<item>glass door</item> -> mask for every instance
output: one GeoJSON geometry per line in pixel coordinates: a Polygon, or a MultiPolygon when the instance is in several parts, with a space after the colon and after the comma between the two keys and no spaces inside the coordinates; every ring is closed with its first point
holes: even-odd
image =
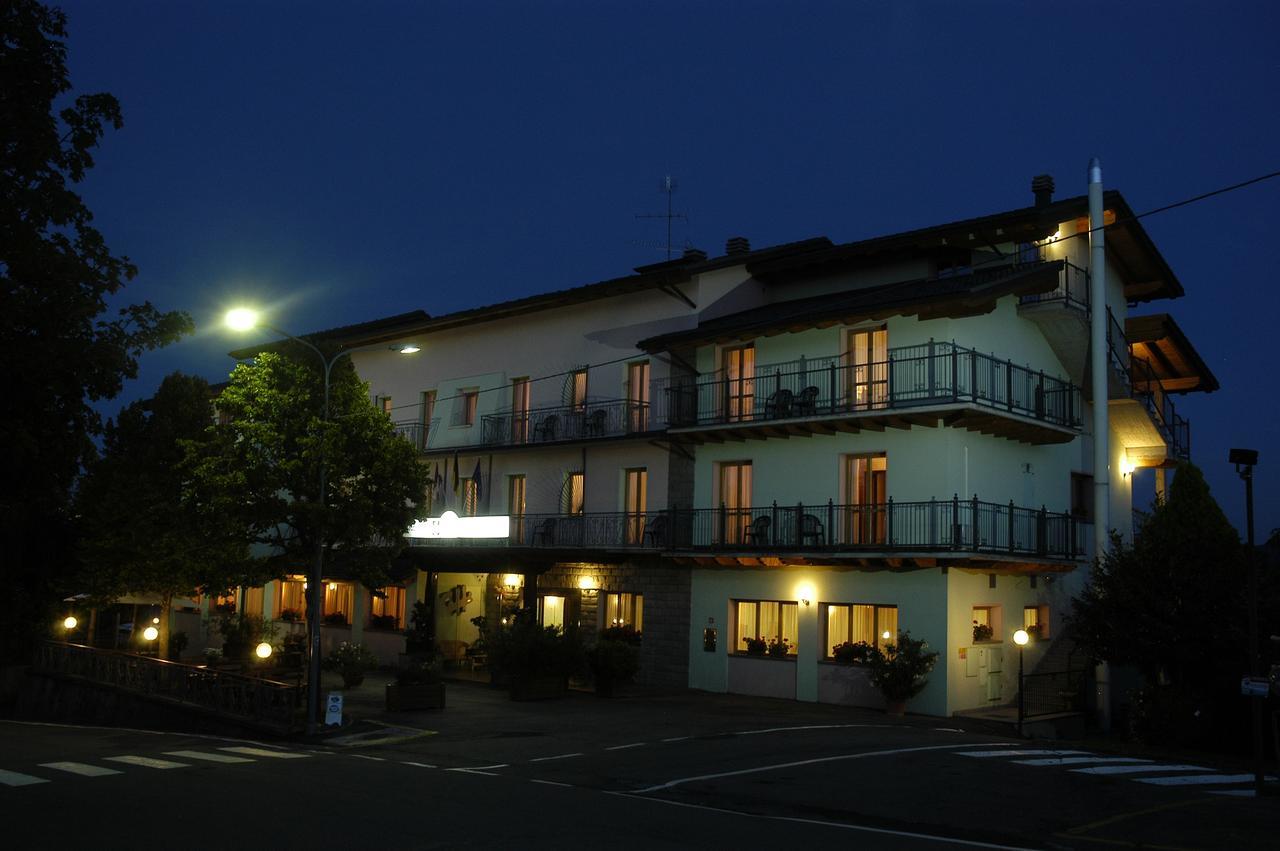
{"type": "Polygon", "coordinates": [[[874,330],[851,332],[849,336],[848,368],[849,384],[848,391],[850,404],[855,410],[882,407],[888,403],[888,375],[887,328],[879,328],[874,330]]]}
{"type": "Polygon", "coordinates": [[[628,364],[627,390],[628,428],[631,432],[648,431],[650,395],[650,363],[646,362],[628,364]]]}
{"type": "Polygon", "coordinates": [[[885,454],[874,455],[850,456],[846,463],[846,502],[844,539],[852,545],[886,544],[887,460],[885,454]]]}
{"type": "Polygon", "coordinates": [[[754,403],[754,347],[749,345],[727,349],[723,352],[723,368],[725,387],[724,411],[728,421],[740,421],[752,418],[754,403]]]}
{"type": "Polygon", "coordinates": [[[647,480],[647,470],[643,468],[625,470],[624,499],[625,533],[625,543],[633,545],[642,543],[646,522],[647,480]]]}
{"type": "Polygon", "coordinates": [[[512,384],[512,414],[511,435],[513,443],[527,443],[529,436],[529,416],[531,387],[529,377],[513,379],[512,384]]]}
{"type": "Polygon", "coordinates": [[[723,507],[723,530],[722,543],[731,544],[743,544],[751,522],[752,465],[750,461],[721,463],[720,472],[720,502],[723,507]]]}

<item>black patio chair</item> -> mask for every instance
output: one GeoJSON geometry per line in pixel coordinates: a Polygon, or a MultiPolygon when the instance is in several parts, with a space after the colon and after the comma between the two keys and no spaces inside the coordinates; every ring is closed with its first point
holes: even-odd
{"type": "Polygon", "coordinates": [[[807,386],[796,396],[793,409],[796,416],[811,416],[816,414],[817,405],[817,401],[820,391],[817,386],[807,386]]]}
{"type": "Polygon", "coordinates": [[[534,535],[533,544],[536,546],[540,545],[547,546],[554,545],[556,538],[556,528],[557,518],[546,518],[539,523],[534,535]]]}
{"type": "Polygon", "coordinates": [[[665,515],[659,515],[647,521],[642,537],[641,545],[644,546],[647,542],[651,542],[654,547],[658,548],[662,547],[665,543],[667,535],[667,519],[665,515]]]}
{"type": "Polygon", "coordinates": [[[791,415],[794,394],[788,389],[778,389],[767,400],[765,406],[765,418],[783,418],[791,415]]]}
{"type": "Polygon", "coordinates": [[[586,416],[584,420],[584,436],[593,437],[605,436],[608,413],[606,409],[597,409],[586,416]]]}
{"type": "Polygon", "coordinates": [[[544,441],[556,440],[559,420],[558,415],[549,415],[544,418],[535,426],[534,433],[535,440],[544,441]]]}
{"type": "Polygon", "coordinates": [[[759,547],[768,546],[770,537],[769,533],[771,521],[768,516],[762,515],[753,519],[743,531],[743,544],[759,547]]]}
{"type": "Polygon", "coordinates": [[[825,546],[825,528],[819,518],[811,514],[804,514],[801,519],[800,542],[802,546],[811,543],[815,546],[825,546]]]}

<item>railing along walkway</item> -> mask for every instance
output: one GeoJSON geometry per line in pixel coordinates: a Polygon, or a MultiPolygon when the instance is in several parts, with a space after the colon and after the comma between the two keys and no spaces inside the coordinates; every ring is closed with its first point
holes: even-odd
{"type": "Polygon", "coordinates": [[[302,690],[299,686],[127,653],[48,641],[37,646],[34,667],[39,671],[111,687],[140,696],[177,704],[204,711],[229,719],[286,733],[299,727],[297,709],[303,705],[302,690]]]}

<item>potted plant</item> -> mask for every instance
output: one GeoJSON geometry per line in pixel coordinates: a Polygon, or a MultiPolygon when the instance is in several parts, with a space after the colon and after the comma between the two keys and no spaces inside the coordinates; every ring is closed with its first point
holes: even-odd
{"type": "Polygon", "coordinates": [[[978,643],[992,640],[993,634],[993,629],[990,625],[980,624],[975,621],[973,624],[973,642],[978,643]]]}
{"type": "Polygon", "coordinates": [[[345,613],[339,611],[329,613],[323,616],[323,623],[328,626],[335,626],[344,627],[348,625],[348,621],[345,613]]]}
{"type": "Polygon", "coordinates": [[[519,614],[510,625],[496,629],[490,628],[487,635],[489,654],[495,669],[501,671],[509,680],[512,700],[532,700],[560,697],[567,693],[568,676],[582,668],[582,650],[576,631],[564,631],[557,627],[543,627],[529,612],[519,614]]]}
{"type": "Polygon", "coordinates": [[[768,651],[768,643],[762,637],[752,637],[748,636],[743,639],[747,655],[754,656],[765,656],[768,651]]]}
{"type": "Polygon", "coordinates": [[[873,645],[863,641],[854,642],[847,641],[833,646],[832,651],[832,660],[838,663],[849,665],[864,665],[868,663],[874,650],[873,645]]]}
{"type": "Polygon", "coordinates": [[[433,633],[431,608],[424,602],[419,600],[413,604],[409,628],[405,632],[405,652],[399,655],[399,667],[403,669],[410,667],[417,663],[433,661],[438,654],[433,633]]]}
{"type": "Polygon", "coordinates": [[[363,645],[343,642],[323,660],[324,669],[339,672],[343,680],[344,688],[354,688],[362,683],[367,672],[377,667],[378,661],[375,655],[363,645]]]}
{"type": "Polygon", "coordinates": [[[617,684],[630,681],[639,670],[639,654],[634,644],[625,641],[601,638],[588,654],[588,660],[595,685],[596,695],[603,697],[611,697],[617,684]]]}
{"type": "Polygon", "coordinates": [[[386,684],[385,694],[387,711],[401,711],[423,709],[443,709],[445,705],[445,684],[442,679],[436,662],[417,662],[398,670],[395,682],[386,684]]]}
{"type": "Polygon", "coordinates": [[[873,648],[869,662],[871,681],[881,692],[885,699],[887,712],[891,715],[904,715],[907,701],[922,691],[927,684],[927,675],[934,669],[938,654],[928,650],[926,641],[912,639],[907,631],[899,632],[897,643],[886,645],[883,649],[873,648]]]}
{"type": "Polygon", "coordinates": [[[790,646],[784,638],[779,640],[769,640],[766,654],[771,658],[787,658],[790,651],[790,646]]]}

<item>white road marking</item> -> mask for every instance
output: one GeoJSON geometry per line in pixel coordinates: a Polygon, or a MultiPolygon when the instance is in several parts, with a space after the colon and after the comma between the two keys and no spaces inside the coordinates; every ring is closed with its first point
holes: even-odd
{"type": "MultiPolygon", "coordinates": [[[[660,784],[635,790],[631,794],[642,794],[669,788],[691,782],[722,778],[829,762],[911,753],[953,749],[967,747],[975,747],[973,743],[891,749],[823,757],[784,763],[677,779],[660,784]]],[[[998,746],[999,743],[989,743],[985,746],[998,746]]]]}
{"type": "Polygon", "coordinates": [[[216,753],[192,751],[190,750],[175,751],[165,752],[165,755],[225,764],[240,763],[249,763],[255,761],[248,758],[216,753]]]}
{"type": "Polygon", "coordinates": [[[1171,771],[1194,771],[1207,772],[1213,769],[1199,766],[1182,764],[1174,765],[1148,764],[1135,764],[1133,765],[1117,765],[1083,768],[1071,769],[1072,772],[1099,775],[1111,775],[1141,773],[1153,773],[1171,771]]]}
{"type": "Polygon", "coordinates": [[[385,758],[370,755],[360,754],[349,754],[347,755],[355,758],[359,758],[372,761],[385,761],[385,758]]]}
{"type": "Polygon", "coordinates": [[[754,819],[772,820],[817,825],[855,831],[903,837],[970,847],[993,849],[1000,851],[1031,851],[1025,847],[1009,846],[963,839],[850,824],[792,817],[774,816],[743,812],[659,798],[642,797],[634,793],[607,791],[603,794],[640,799],[660,804],[709,811],[754,819]]]}
{"type": "Polygon", "coordinates": [[[1165,786],[1216,785],[1224,785],[1254,781],[1254,775],[1250,774],[1225,775],[1216,774],[1212,775],[1189,775],[1147,778],[1133,778],[1134,782],[1165,786]]]}
{"type": "Polygon", "coordinates": [[[531,779],[530,782],[543,785],[548,785],[560,787],[572,788],[571,784],[553,781],[537,779],[531,779]]]}
{"type": "Polygon", "coordinates": [[[1251,789],[1246,790],[1210,790],[1210,794],[1227,796],[1246,797],[1255,797],[1255,790],[1251,789]]]}
{"type": "Polygon", "coordinates": [[[123,772],[101,766],[65,761],[40,764],[41,766],[82,776],[93,777],[115,775],[123,772]]]}
{"type": "Polygon", "coordinates": [[[642,742],[609,747],[607,747],[603,750],[610,751],[616,751],[641,747],[646,745],[648,743],[642,742]]]}
{"type": "Polygon", "coordinates": [[[660,741],[665,743],[669,743],[683,741],[687,740],[691,738],[690,736],[680,736],[678,737],[665,738],[660,741]]]}
{"type": "Polygon", "coordinates": [[[169,769],[191,767],[186,763],[177,762],[146,757],[128,755],[126,756],[105,757],[104,759],[115,762],[132,765],[156,769],[169,769]]]}
{"type": "Polygon", "coordinates": [[[488,776],[501,776],[497,772],[478,770],[479,769],[461,768],[445,769],[448,771],[488,776]]]}
{"type": "Polygon", "coordinates": [[[860,728],[886,728],[900,725],[878,724],[830,724],[826,725],[815,725],[778,727],[747,731],[735,732],[731,735],[745,736],[781,732],[794,732],[820,730],[860,728]]]}
{"type": "Polygon", "coordinates": [[[50,782],[46,779],[32,776],[15,772],[0,770],[0,784],[11,786],[23,786],[50,782]]]}
{"type": "Polygon", "coordinates": [[[459,767],[446,769],[444,771],[478,773],[489,773],[489,770],[509,767],[509,764],[495,764],[490,765],[467,767],[459,767]]]}
{"type": "Polygon", "coordinates": [[[1079,755],[1088,756],[1090,752],[1074,750],[1023,749],[1025,750],[1012,750],[972,751],[959,754],[964,756],[980,758],[985,758],[1015,756],[1058,756],[1079,755]]]}
{"type": "Polygon", "coordinates": [[[224,747],[219,750],[251,756],[255,756],[286,759],[303,758],[309,757],[309,754],[290,752],[263,748],[247,747],[224,747]]]}
{"type": "Polygon", "coordinates": [[[1012,760],[1011,763],[1032,766],[1053,766],[1076,765],[1092,763],[1149,763],[1151,760],[1128,758],[1130,757],[1058,757],[1054,758],[1019,760],[1012,760]]]}
{"type": "Polygon", "coordinates": [[[545,757],[533,758],[528,761],[532,762],[541,762],[559,760],[577,757],[585,755],[581,752],[575,752],[573,753],[569,753],[545,757]]]}
{"type": "Polygon", "coordinates": [[[433,769],[438,767],[436,765],[410,761],[403,761],[403,764],[409,765],[422,768],[428,768],[433,769]]]}

